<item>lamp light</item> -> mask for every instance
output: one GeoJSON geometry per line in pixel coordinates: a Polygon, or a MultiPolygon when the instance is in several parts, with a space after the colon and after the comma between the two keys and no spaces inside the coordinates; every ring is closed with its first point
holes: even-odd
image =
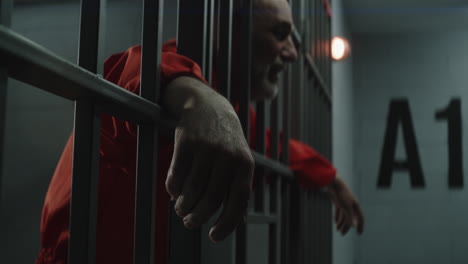
{"type": "Polygon", "coordinates": [[[350,54],[350,46],[348,41],[346,38],[338,36],[334,36],[332,40],[331,45],[331,55],[333,60],[338,61],[346,59],[350,54]]]}

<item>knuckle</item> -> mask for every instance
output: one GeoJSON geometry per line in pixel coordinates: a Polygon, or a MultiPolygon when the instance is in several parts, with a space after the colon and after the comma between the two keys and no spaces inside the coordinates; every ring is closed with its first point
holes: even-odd
{"type": "Polygon", "coordinates": [[[246,170],[253,170],[255,166],[255,162],[250,152],[245,152],[243,151],[236,155],[235,156],[236,162],[241,165],[240,166],[246,170]]]}
{"type": "Polygon", "coordinates": [[[177,190],[177,186],[175,182],[172,178],[171,176],[173,175],[168,175],[168,178],[167,176],[165,183],[166,189],[170,194],[171,192],[171,194],[176,192],[177,190]]]}

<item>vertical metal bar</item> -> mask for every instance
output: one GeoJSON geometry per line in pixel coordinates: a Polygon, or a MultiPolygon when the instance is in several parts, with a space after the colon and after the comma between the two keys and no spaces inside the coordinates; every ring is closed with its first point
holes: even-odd
{"type": "Polygon", "coordinates": [[[327,14],[327,18],[326,37],[325,53],[326,67],[326,78],[327,82],[326,82],[329,89],[328,91],[330,94],[331,84],[331,72],[330,55],[331,35],[331,16],[330,18],[327,14]]]}
{"type": "Polygon", "coordinates": [[[280,244],[281,258],[279,263],[283,264],[287,264],[291,263],[290,252],[290,230],[289,228],[290,224],[289,220],[290,216],[290,190],[291,182],[285,179],[281,179],[281,203],[282,205],[280,210],[281,216],[281,227],[280,244]]]}
{"type": "Polygon", "coordinates": [[[318,55],[319,57],[318,51],[320,43],[319,32],[320,23],[319,22],[319,12],[320,0],[312,0],[313,2],[313,14],[314,34],[312,48],[312,57],[314,62],[317,63],[318,61],[318,55]]]}
{"type": "Polygon", "coordinates": [[[205,66],[206,64],[206,72],[204,72],[205,78],[211,86],[212,82],[213,52],[214,42],[214,38],[213,34],[214,30],[214,21],[215,17],[214,14],[215,0],[207,0],[206,5],[207,33],[206,39],[207,38],[205,45],[206,59],[205,66]]]}
{"type": "MultiPolygon", "coordinates": [[[[265,145],[266,111],[266,107],[264,102],[258,102],[256,106],[257,110],[256,127],[256,148],[257,152],[261,154],[265,154],[265,145]]],[[[255,212],[264,212],[265,208],[265,178],[264,176],[265,172],[264,168],[256,168],[255,179],[254,178],[255,184],[255,188],[254,192],[255,198],[254,197],[255,205],[255,212]]]]}
{"type": "Polygon", "coordinates": [[[96,72],[101,75],[103,75],[104,66],[104,62],[106,58],[107,55],[105,51],[105,47],[106,35],[104,32],[106,32],[106,28],[107,12],[106,14],[107,6],[107,2],[110,0],[100,0],[100,5],[99,26],[99,32],[101,32],[98,37],[98,61],[97,70],[96,72]]]}
{"type": "MultiPolygon", "coordinates": [[[[282,264],[293,263],[291,258],[290,227],[290,213],[291,215],[290,206],[291,208],[290,190],[292,182],[286,180],[282,180],[282,207],[280,211],[282,215],[281,224],[281,243],[282,241],[281,247],[282,251],[281,262],[282,264]]],[[[282,96],[282,102],[280,105],[280,111],[282,115],[282,122],[281,126],[283,131],[282,142],[282,151],[280,159],[284,164],[289,164],[289,142],[290,120],[289,114],[290,112],[290,101],[291,79],[291,66],[288,66],[284,73],[282,96]]]]}
{"type": "MultiPolygon", "coordinates": [[[[279,264],[281,260],[281,226],[282,228],[281,219],[282,221],[281,212],[281,183],[279,175],[275,175],[270,180],[270,214],[274,214],[277,218],[277,222],[269,225],[269,258],[268,263],[275,264],[279,264]]],[[[279,148],[278,149],[279,131],[279,113],[280,103],[279,101],[284,87],[278,91],[278,96],[272,101],[271,108],[271,120],[270,124],[271,126],[270,143],[271,159],[278,160],[279,148]]]]}
{"type": "MultiPolygon", "coordinates": [[[[157,181],[163,180],[163,177],[157,175],[157,165],[155,161],[157,160],[158,136],[158,131],[154,124],[139,124],[138,129],[137,165],[134,232],[134,264],[153,264],[155,256],[155,244],[156,192],[157,181]]],[[[155,103],[159,102],[160,94],[160,76],[162,33],[163,9],[164,0],[143,0],[142,37],[141,72],[140,85],[140,96],[155,103]]]]}
{"type": "Polygon", "coordinates": [[[2,0],[0,3],[0,24],[6,27],[10,27],[11,21],[11,13],[13,9],[13,0],[2,0]]]}
{"type": "Polygon", "coordinates": [[[308,3],[309,3],[308,8],[309,11],[308,16],[308,21],[310,28],[309,27],[310,41],[307,47],[307,52],[310,53],[311,57],[315,59],[315,54],[314,50],[316,38],[316,26],[315,19],[316,15],[315,4],[316,0],[309,0],[308,3]]]}
{"type": "Polygon", "coordinates": [[[229,101],[231,93],[231,64],[232,38],[233,0],[220,0],[219,3],[219,16],[218,14],[219,22],[218,32],[219,42],[218,56],[217,67],[217,75],[218,89],[220,89],[221,94],[225,96],[229,101]]]}
{"type": "MultiPolygon", "coordinates": [[[[212,43],[207,43],[209,34],[208,29],[208,8],[209,4],[208,0],[179,0],[177,44],[178,48],[178,53],[191,59],[199,65],[203,73],[205,78],[208,77],[207,55],[207,44],[212,46],[212,43]]],[[[171,226],[173,234],[180,234],[177,236],[171,236],[171,245],[187,249],[185,256],[178,254],[173,255],[171,261],[176,264],[181,261],[177,258],[190,259],[196,264],[201,262],[201,228],[194,231],[187,231],[178,217],[172,214],[171,226]]]]}
{"type": "Polygon", "coordinates": [[[208,4],[208,0],[179,0],[179,15],[177,39],[178,53],[187,57],[195,61],[200,66],[203,73],[206,74],[207,70],[206,64],[207,58],[206,50],[207,36],[208,35],[207,28],[208,18],[206,15],[208,4]]]}
{"type": "Polygon", "coordinates": [[[0,204],[2,200],[3,172],[3,168],[4,159],[3,154],[4,150],[5,132],[6,127],[5,123],[6,113],[6,102],[8,83],[8,77],[7,72],[5,68],[0,68],[0,204]]]}
{"type": "MultiPolygon", "coordinates": [[[[4,158],[3,154],[4,150],[4,140],[6,126],[5,126],[7,89],[8,87],[8,77],[7,72],[5,68],[0,68],[0,205],[2,201],[3,175],[3,168],[4,158]]],[[[8,27],[10,26],[11,18],[11,14],[13,6],[13,0],[2,0],[0,3],[0,25],[8,27]]]]}
{"type": "MultiPolygon", "coordinates": [[[[326,38],[325,40],[325,22],[327,18],[323,1],[320,4],[320,53],[320,58],[319,62],[320,68],[320,74],[325,78],[324,73],[325,75],[325,69],[324,64],[325,54],[324,50],[326,38]]],[[[326,80],[324,80],[325,82],[326,84],[326,80]]]]}
{"type": "MultiPolygon", "coordinates": [[[[252,43],[253,7],[253,0],[241,0],[239,10],[237,10],[240,21],[240,31],[242,34],[241,38],[242,40],[239,44],[239,49],[243,51],[239,61],[239,65],[236,65],[237,69],[240,74],[239,79],[240,94],[239,103],[240,103],[239,116],[245,137],[249,140],[250,138],[250,102],[252,55],[253,55],[252,48],[252,43]]],[[[247,224],[241,224],[238,228],[236,234],[236,264],[243,264],[247,263],[247,256],[246,252],[247,248],[247,224]]]]}
{"type": "Polygon", "coordinates": [[[250,139],[250,109],[249,111],[250,103],[252,56],[253,55],[252,48],[252,34],[253,16],[252,10],[253,4],[253,0],[241,0],[241,6],[239,11],[240,23],[240,30],[242,33],[241,41],[238,48],[243,51],[243,53],[239,61],[238,69],[240,74],[239,78],[240,80],[239,87],[242,87],[240,94],[240,105],[239,116],[246,138],[250,139]]]}
{"type": "MultiPolygon", "coordinates": [[[[95,106],[92,97],[75,101],[73,170],[71,194],[70,225],[69,260],[69,264],[82,263],[95,263],[96,259],[96,233],[98,176],[99,155],[100,115],[95,106]]],[[[78,59],[78,65],[89,71],[96,73],[99,45],[100,1],[81,0],[81,16],[78,59]]]]}
{"type": "Polygon", "coordinates": [[[70,224],[69,264],[82,263],[95,263],[96,251],[96,230],[97,208],[98,171],[99,157],[99,135],[100,119],[92,102],[88,101],[77,101],[75,105],[73,171],[71,197],[70,224]]]}

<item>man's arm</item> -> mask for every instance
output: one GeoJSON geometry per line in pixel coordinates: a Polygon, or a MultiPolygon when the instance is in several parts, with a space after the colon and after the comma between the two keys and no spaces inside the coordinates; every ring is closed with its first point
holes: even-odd
{"type": "Polygon", "coordinates": [[[359,203],[347,185],[342,178],[336,175],[334,179],[331,184],[327,186],[326,190],[335,206],[335,219],[336,227],[344,236],[353,225],[355,227],[360,235],[363,231],[364,223],[364,219],[362,210],[359,203]]]}
{"type": "Polygon", "coordinates": [[[179,121],[175,133],[175,142],[173,158],[167,175],[166,184],[167,191],[176,202],[175,209],[178,215],[183,218],[184,225],[189,228],[196,227],[208,221],[211,216],[223,205],[223,211],[210,231],[210,238],[214,241],[222,240],[233,231],[244,218],[247,208],[254,168],[254,161],[242,130],[237,114],[229,102],[222,96],[199,80],[191,77],[179,77],[167,84],[162,103],[163,107],[179,121]]]}
{"type": "Polygon", "coordinates": [[[311,147],[303,143],[296,140],[290,139],[289,145],[290,149],[290,155],[289,166],[294,171],[296,178],[300,185],[306,188],[321,188],[325,187],[335,207],[335,222],[337,228],[344,236],[353,225],[357,228],[358,233],[362,233],[364,224],[364,217],[359,203],[348,186],[342,178],[338,176],[336,170],[328,160],[311,147]]]}

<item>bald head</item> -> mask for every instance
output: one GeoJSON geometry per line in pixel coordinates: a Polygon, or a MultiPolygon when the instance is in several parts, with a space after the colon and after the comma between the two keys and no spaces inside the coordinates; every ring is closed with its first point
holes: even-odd
{"type": "Polygon", "coordinates": [[[291,10],[289,4],[286,0],[254,0],[253,45],[253,84],[251,97],[255,100],[260,100],[272,98],[277,94],[278,86],[278,75],[284,68],[288,62],[294,61],[297,57],[297,53],[291,37],[291,33],[293,29],[293,22],[291,10]]]}

